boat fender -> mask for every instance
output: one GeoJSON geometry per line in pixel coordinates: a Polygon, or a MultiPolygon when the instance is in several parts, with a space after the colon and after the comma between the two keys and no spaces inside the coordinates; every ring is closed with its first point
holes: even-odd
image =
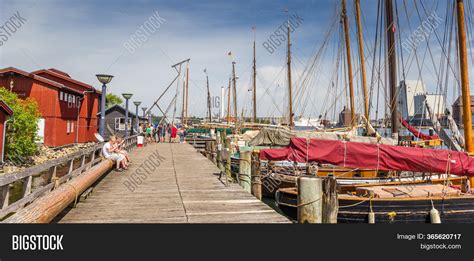
{"type": "Polygon", "coordinates": [[[430,219],[432,224],[440,224],[441,222],[441,220],[440,215],[438,210],[433,207],[430,211],[430,219]]]}
{"type": "Polygon", "coordinates": [[[387,214],[389,218],[390,223],[393,223],[395,220],[395,218],[397,214],[397,213],[393,211],[388,213],[387,214]]]}
{"type": "Polygon", "coordinates": [[[375,213],[373,212],[369,212],[368,215],[368,223],[371,224],[375,224],[375,213]]]}
{"type": "Polygon", "coordinates": [[[374,192],[372,191],[370,191],[370,197],[369,201],[370,200],[369,204],[370,208],[370,211],[368,215],[368,220],[369,224],[375,224],[375,213],[373,212],[372,203],[372,199],[374,196],[374,192]]]}

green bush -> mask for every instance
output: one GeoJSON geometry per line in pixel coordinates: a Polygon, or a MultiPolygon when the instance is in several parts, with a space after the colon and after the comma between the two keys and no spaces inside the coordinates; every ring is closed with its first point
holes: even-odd
{"type": "Polygon", "coordinates": [[[38,126],[38,122],[41,115],[38,109],[38,106],[36,101],[30,98],[24,99],[20,99],[15,93],[11,92],[4,88],[0,87],[0,100],[2,100],[12,109],[14,114],[12,120],[9,121],[7,125],[5,143],[5,159],[16,161],[31,157],[37,152],[38,148],[35,142],[37,137],[38,126]]]}

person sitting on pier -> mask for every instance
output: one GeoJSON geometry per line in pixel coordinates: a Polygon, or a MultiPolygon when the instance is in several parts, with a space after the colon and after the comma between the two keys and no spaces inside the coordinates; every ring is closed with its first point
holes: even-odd
{"type": "Polygon", "coordinates": [[[116,144],[114,145],[114,149],[116,149],[117,153],[122,154],[125,158],[125,163],[128,165],[132,163],[128,154],[128,151],[125,150],[124,147],[123,148],[125,142],[124,139],[120,138],[116,138],[116,144]]]}
{"type": "Polygon", "coordinates": [[[116,140],[115,136],[111,136],[109,141],[105,143],[102,149],[102,153],[105,158],[116,162],[116,170],[118,171],[122,171],[127,169],[127,165],[125,161],[125,157],[121,154],[117,153],[116,148],[114,148],[115,142],[116,144],[116,140]]]}

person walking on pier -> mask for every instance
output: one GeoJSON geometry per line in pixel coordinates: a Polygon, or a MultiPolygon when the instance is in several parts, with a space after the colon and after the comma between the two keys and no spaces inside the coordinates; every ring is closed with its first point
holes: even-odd
{"type": "Polygon", "coordinates": [[[180,143],[185,143],[186,130],[184,126],[182,126],[179,130],[178,132],[180,143]]]}
{"type": "Polygon", "coordinates": [[[176,142],[177,132],[178,131],[175,125],[173,123],[170,128],[170,143],[172,143],[176,142]]]}
{"type": "Polygon", "coordinates": [[[157,144],[159,141],[159,126],[157,123],[154,127],[153,132],[154,139],[157,144]]]}
{"type": "Polygon", "coordinates": [[[152,129],[151,124],[148,124],[146,130],[146,137],[148,142],[151,143],[152,141],[152,129]]]}
{"type": "Polygon", "coordinates": [[[161,137],[162,137],[162,133],[163,125],[160,123],[157,128],[157,135],[156,142],[162,142],[161,137]]]}
{"type": "Polygon", "coordinates": [[[105,143],[102,149],[102,153],[105,158],[116,162],[116,171],[120,171],[120,172],[127,169],[127,165],[125,161],[126,160],[124,155],[117,153],[117,148],[114,147],[116,143],[116,139],[115,136],[111,136],[109,141],[105,143]]]}

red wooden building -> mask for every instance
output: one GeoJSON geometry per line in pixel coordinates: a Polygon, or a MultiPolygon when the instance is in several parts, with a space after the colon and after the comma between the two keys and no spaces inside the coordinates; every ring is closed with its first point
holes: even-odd
{"type": "Polygon", "coordinates": [[[91,86],[71,78],[68,74],[55,69],[41,70],[30,73],[11,67],[0,70],[0,86],[6,88],[16,93],[21,97],[30,97],[37,101],[42,117],[39,124],[39,131],[38,136],[43,139],[44,144],[51,147],[56,147],[74,143],[81,143],[95,140],[94,133],[97,132],[97,115],[99,104],[100,93],[91,86]]]}
{"type": "Polygon", "coordinates": [[[8,119],[8,117],[13,115],[13,112],[10,107],[1,100],[0,101],[0,153],[1,157],[0,162],[3,163],[4,159],[4,152],[5,134],[5,123],[8,119]]]}

